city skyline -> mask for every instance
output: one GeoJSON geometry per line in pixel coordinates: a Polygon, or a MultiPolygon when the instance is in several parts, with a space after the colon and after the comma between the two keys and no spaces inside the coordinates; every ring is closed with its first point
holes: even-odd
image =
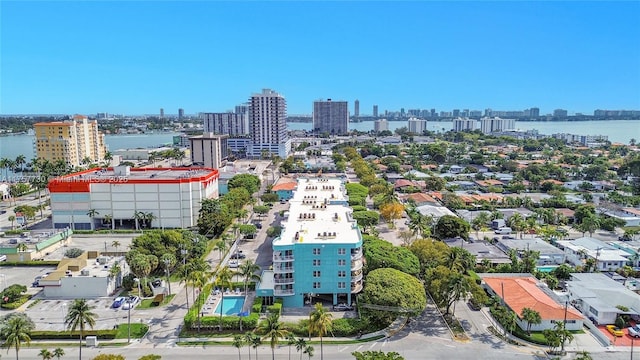
{"type": "Polygon", "coordinates": [[[305,2],[186,2],[7,2],[0,4],[2,38],[0,76],[0,114],[90,114],[101,112],[120,114],[156,114],[162,107],[166,114],[212,112],[227,112],[264,88],[272,88],[287,99],[287,114],[311,114],[314,99],[330,98],[348,101],[351,111],[357,98],[361,115],[369,115],[376,104],[380,112],[414,108],[443,110],[466,109],[522,110],[537,107],[543,115],[559,109],[591,115],[595,109],[640,110],[640,49],[636,44],[640,31],[635,25],[640,12],[639,2],[543,2],[451,3],[429,2],[331,2],[327,3],[305,2]]]}

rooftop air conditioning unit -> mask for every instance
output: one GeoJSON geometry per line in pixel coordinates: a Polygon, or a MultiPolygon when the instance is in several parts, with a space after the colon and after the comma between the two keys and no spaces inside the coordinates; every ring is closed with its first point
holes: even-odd
{"type": "Polygon", "coordinates": [[[90,272],[88,269],[82,269],[80,273],[81,276],[89,276],[90,272]]]}

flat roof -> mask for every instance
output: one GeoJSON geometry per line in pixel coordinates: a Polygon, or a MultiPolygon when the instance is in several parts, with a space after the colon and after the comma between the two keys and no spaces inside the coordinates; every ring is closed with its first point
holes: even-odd
{"type": "Polygon", "coordinates": [[[293,193],[293,197],[289,201],[290,207],[288,211],[289,215],[283,224],[284,228],[280,237],[274,240],[274,246],[288,245],[300,243],[317,243],[325,244],[329,243],[352,244],[358,243],[361,239],[356,221],[351,218],[352,209],[344,203],[347,201],[346,192],[343,183],[340,179],[324,177],[320,178],[299,178],[297,188],[293,193]]]}
{"type": "Polygon", "coordinates": [[[89,185],[93,183],[137,184],[177,183],[188,182],[202,182],[219,178],[218,170],[209,168],[132,168],[126,171],[116,168],[96,168],[70,174],[52,179],[49,183],[49,190],[52,192],[69,192],[80,191],[89,192],[89,185]]]}
{"type": "Polygon", "coordinates": [[[495,264],[511,263],[510,257],[496,247],[490,244],[483,242],[463,243],[463,239],[448,239],[443,242],[450,247],[459,247],[463,248],[476,256],[476,263],[481,264],[483,259],[486,259],[495,264]]]}
{"type": "Polygon", "coordinates": [[[554,254],[563,256],[564,252],[558,248],[548,243],[541,239],[535,238],[533,239],[499,239],[498,242],[508,249],[525,250],[539,251],[541,255],[554,254]]]}

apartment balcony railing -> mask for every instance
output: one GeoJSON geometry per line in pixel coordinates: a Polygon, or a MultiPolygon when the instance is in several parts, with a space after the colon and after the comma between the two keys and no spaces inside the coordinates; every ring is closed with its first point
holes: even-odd
{"type": "Polygon", "coordinates": [[[351,288],[351,292],[353,293],[357,293],[361,291],[363,287],[362,283],[358,283],[356,284],[352,284],[351,288]]]}
{"type": "Polygon", "coordinates": [[[295,281],[293,277],[289,278],[274,278],[274,283],[277,284],[291,284],[295,283],[295,281]]]}
{"type": "Polygon", "coordinates": [[[363,254],[362,250],[357,252],[351,254],[351,260],[357,260],[362,258],[363,254]]]}
{"type": "Polygon", "coordinates": [[[363,261],[361,260],[351,261],[351,271],[355,271],[359,270],[363,268],[363,261]]]}
{"type": "Polygon", "coordinates": [[[292,267],[275,267],[273,268],[274,274],[285,274],[294,273],[294,268],[292,267]]]}
{"type": "Polygon", "coordinates": [[[292,289],[274,289],[274,296],[287,296],[294,295],[294,290],[292,289]]]}
{"type": "Polygon", "coordinates": [[[360,273],[356,275],[352,275],[351,280],[352,284],[353,283],[357,282],[363,279],[363,275],[364,274],[360,273]]]}
{"type": "Polygon", "coordinates": [[[293,255],[289,255],[283,256],[273,255],[273,261],[276,262],[286,262],[295,260],[293,255]]]}

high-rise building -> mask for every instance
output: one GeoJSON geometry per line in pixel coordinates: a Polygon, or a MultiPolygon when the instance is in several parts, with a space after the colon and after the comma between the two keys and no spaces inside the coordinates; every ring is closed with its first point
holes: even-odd
{"type": "Polygon", "coordinates": [[[164,118],[164,109],[162,108],[160,108],[160,117],[161,119],[164,118]]]}
{"type": "Polygon", "coordinates": [[[412,133],[419,134],[423,134],[424,131],[427,130],[427,120],[425,120],[414,118],[410,118],[408,121],[408,131],[412,133]]]}
{"type": "Polygon", "coordinates": [[[462,131],[471,131],[475,130],[476,126],[476,120],[472,119],[464,118],[458,118],[453,120],[453,125],[452,130],[457,132],[462,131]]]}
{"type": "Polygon", "coordinates": [[[438,117],[437,116],[436,110],[437,109],[434,108],[430,109],[430,114],[432,118],[438,117]]]}
{"type": "Polygon", "coordinates": [[[378,105],[373,105],[373,117],[378,117],[378,105]]]}
{"type": "Polygon", "coordinates": [[[235,108],[235,113],[242,114],[248,114],[249,108],[249,104],[247,103],[242,103],[244,104],[236,105],[235,108]]]}
{"type": "Polygon", "coordinates": [[[496,117],[494,118],[485,117],[480,119],[480,123],[481,131],[486,134],[497,132],[512,130],[516,129],[515,123],[516,123],[515,119],[504,119],[496,117]]]}
{"type": "Polygon", "coordinates": [[[98,131],[98,126],[97,121],[89,121],[87,117],[82,115],[75,115],[72,120],[68,121],[47,122],[34,124],[35,138],[36,157],[45,159],[51,162],[62,160],[69,165],[74,166],[78,166],[86,162],[93,163],[103,160],[106,152],[106,148],[104,140],[104,135],[98,131]]]}
{"type": "Polygon", "coordinates": [[[359,116],[359,104],[360,106],[359,100],[356,99],[354,103],[354,115],[357,119],[359,116]]]}
{"type": "Polygon", "coordinates": [[[204,133],[222,134],[226,134],[233,137],[236,136],[243,136],[249,134],[249,117],[247,112],[241,113],[235,112],[237,113],[203,113],[203,123],[204,133]]]}
{"type": "Polygon", "coordinates": [[[377,132],[388,130],[389,130],[389,124],[387,120],[385,119],[379,119],[374,121],[374,131],[377,132]]]}
{"type": "Polygon", "coordinates": [[[567,110],[561,109],[555,109],[553,113],[553,116],[558,118],[562,118],[567,117],[568,113],[567,110]]]}
{"type": "Polygon", "coordinates": [[[455,109],[452,111],[452,115],[455,119],[456,118],[460,117],[460,111],[459,109],[455,109]]]}
{"type": "Polygon", "coordinates": [[[213,168],[217,169],[223,166],[223,161],[227,159],[228,155],[228,144],[227,146],[228,135],[215,135],[212,133],[205,133],[202,135],[189,137],[191,154],[191,161],[193,165],[203,166],[207,168],[213,168]]]}
{"type": "Polygon", "coordinates": [[[534,108],[530,108],[529,112],[529,116],[532,118],[538,118],[540,115],[540,109],[536,107],[532,107],[534,108]]]}
{"type": "Polygon", "coordinates": [[[257,293],[268,299],[281,298],[285,307],[302,307],[306,304],[313,303],[319,298],[329,299],[333,305],[341,303],[351,304],[354,300],[353,296],[363,289],[363,243],[362,236],[349,206],[343,180],[335,178],[317,178],[298,178],[292,197],[289,201],[288,219],[279,237],[275,238],[272,243],[272,269],[263,271],[257,293]]]}
{"type": "Polygon", "coordinates": [[[347,101],[332,101],[331,99],[327,99],[327,101],[314,101],[313,120],[313,131],[320,133],[328,133],[334,135],[340,135],[348,133],[348,124],[349,118],[347,101]]]}
{"type": "Polygon", "coordinates": [[[291,150],[291,141],[287,134],[286,117],[286,100],[281,94],[269,89],[263,89],[261,93],[253,94],[249,100],[249,131],[251,139],[251,145],[247,152],[247,156],[257,158],[265,155],[274,154],[285,159],[291,150]]]}
{"type": "Polygon", "coordinates": [[[178,119],[182,119],[184,116],[184,109],[180,108],[178,110],[178,119]]]}

